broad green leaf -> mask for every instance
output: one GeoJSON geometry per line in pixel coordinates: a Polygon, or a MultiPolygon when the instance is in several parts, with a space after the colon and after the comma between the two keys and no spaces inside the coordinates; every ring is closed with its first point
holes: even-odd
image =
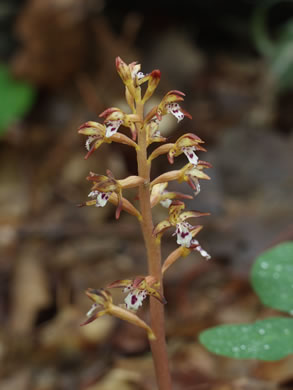
{"type": "Polygon", "coordinates": [[[267,361],[279,360],[293,353],[293,318],[270,318],[258,321],[252,324],[226,325],[219,326],[206,330],[200,334],[200,342],[210,351],[216,354],[239,359],[255,359],[267,361]]]}
{"type": "MultiPolygon", "coordinates": [[[[278,29],[277,34],[274,34],[275,38],[269,32],[269,13],[279,4],[287,0],[267,0],[260,3],[254,10],[252,21],[252,31],[257,48],[267,59],[271,71],[277,81],[276,86],[280,91],[293,87],[293,20],[291,17],[287,22],[282,24],[278,29]]],[[[286,1],[291,3],[291,0],[286,1]]]]}
{"type": "Polygon", "coordinates": [[[278,40],[275,45],[275,50],[273,55],[270,61],[271,70],[278,80],[278,88],[283,89],[289,88],[293,86],[293,20],[290,20],[282,29],[278,40]]]}
{"type": "Polygon", "coordinates": [[[293,314],[293,242],[285,242],[261,254],[254,263],[251,274],[251,280],[253,287],[260,299],[264,304],[273,308],[293,314]]]}
{"type": "Polygon", "coordinates": [[[13,79],[13,78],[7,66],[3,65],[0,65],[0,134],[5,131],[10,124],[19,119],[30,109],[34,101],[35,95],[35,91],[32,86],[24,82],[13,79]]]}

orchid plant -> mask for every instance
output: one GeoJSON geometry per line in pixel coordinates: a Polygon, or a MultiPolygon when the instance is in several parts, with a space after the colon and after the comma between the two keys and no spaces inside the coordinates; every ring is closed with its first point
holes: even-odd
{"type": "Polygon", "coordinates": [[[160,134],[160,122],[164,115],[171,114],[179,121],[192,116],[179,105],[184,99],[184,93],[174,90],[167,93],[159,104],[145,114],[145,103],[150,99],[158,85],[161,74],[159,70],[154,70],[148,74],[141,73],[141,65],[134,62],[128,65],[119,57],[116,57],[116,69],[125,86],[125,98],[132,113],[128,114],[115,107],[109,108],[99,115],[104,123],[89,121],[80,126],[78,132],[87,137],[85,145],[87,150],[86,160],[103,144],[115,142],[125,144],[136,150],[138,175],[117,180],[111,171],[107,169],[106,176],[90,172],[87,179],[92,185],[88,196],[90,199],[79,206],[105,207],[108,201],[116,206],[116,220],[123,210],[136,217],[140,224],[146,247],[148,263],[148,274],[144,276],[136,276],[131,279],[115,281],[104,288],[96,289],[89,288],[85,293],[94,302],[87,314],[87,319],[82,325],[87,324],[106,314],[120,318],[146,330],[151,347],[159,390],[171,390],[171,380],[166,349],[164,319],[164,305],[166,301],[163,294],[163,277],[166,270],[180,258],[188,255],[193,251],[199,252],[207,261],[211,256],[201,247],[196,237],[203,226],[190,224],[187,220],[209,214],[196,211],[185,211],[184,199],[192,199],[193,196],[167,190],[169,181],[188,182],[195,197],[200,191],[200,180],[210,180],[209,176],[204,172],[204,168],[211,168],[210,164],[197,158],[197,151],[206,151],[202,145],[204,143],[197,135],[190,133],[184,134],[174,143],[166,143],[167,139],[160,134]],[[151,167],[154,160],[163,154],[167,155],[168,160],[172,165],[175,157],[184,154],[187,158],[188,162],[182,169],[166,172],[151,180],[151,167]],[[173,228],[178,246],[162,263],[161,259],[161,237],[168,228],[173,228]],[[168,217],[154,226],[152,216],[152,208],[159,204],[168,209],[168,217]],[[150,325],[146,324],[136,313],[149,295],[150,299],[150,325]],[[123,196],[123,188],[138,188],[139,209],[123,196]],[[109,290],[113,288],[120,288],[127,294],[123,305],[114,305],[109,290]],[[148,154],[148,146],[157,142],[164,143],[148,154]],[[118,131],[122,126],[130,129],[131,138],[118,131]],[[143,94],[141,86],[146,83],[143,94]]]}

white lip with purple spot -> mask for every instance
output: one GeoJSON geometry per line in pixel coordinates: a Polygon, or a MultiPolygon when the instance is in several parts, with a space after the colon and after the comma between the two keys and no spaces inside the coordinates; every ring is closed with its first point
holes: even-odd
{"type": "Polygon", "coordinates": [[[195,152],[196,148],[192,146],[190,147],[183,147],[182,150],[184,154],[185,154],[189,161],[189,162],[195,166],[197,165],[198,161],[198,157],[195,152]]]}
{"type": "Polygon", "coordinates": [[[108,200],[111,195],[111,192],[102,192],[95,190],[96,191],[91,191],[88,196],[92,198],[96,198],[96,207],[103,207],[107,204],[108,200]]]}
{"type": "Polygon", "coordinates": [[[177,234],[177,244],[182,246],[185,247],[189,248],[191,244],[192,239],[192,235],[189,229],[189,224],[182,222],[183,223],[178,223],[176,226],[176,230],[174,234],[173,235],[177,234]]]}
{"type": "Polygon", "coordinates": [[[109,137],[113,136],[117,132],[119,128],[122,123],[122,120],[118,120],[116,121],[109,121],[105,123],[106,127],[106,130],[105,137],[109,138],[109,137]]]}
{"type": "Polygon", "coordinates": [[[126,307],[128,309],[136,311],[141,306],[143,301],[146,297],[147,295],[145,291],[136,289],[136,290],[131,291],[126,297],[124,301],[125,301],[126,307]]]}
{"type": "Polygon", "coordinates": [[[184,119],[184,114],[181,110],[181,108],[179,104],[177,103],[171,103],[166,105],[167,112],[170,113],[177,118],[178,122],[179,122],[184,119]]]}

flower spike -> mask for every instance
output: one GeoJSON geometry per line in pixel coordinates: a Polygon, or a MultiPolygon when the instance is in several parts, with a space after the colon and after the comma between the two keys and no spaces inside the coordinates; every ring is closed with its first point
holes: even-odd
{"type": "Polygon", "coordinates": [[[198,241],[197,236],[203,226],[190,224],[189,219],[209,215],[209,213],[186,209],[183,199],[191,199],[200,192],[200,180],[210,180],[209,176],[205,173],[205,169],[212,166],[208,163],[199,159],[198,152],[207,150],[203,147],[204,141],[192,133],[186,133],[173,142],[160,134],[160,123],[164,116],[170,114],[175,117],[178,123],[186,117],[192,119],[191,115],[180,106],[184,104],[185,93],[174,89],[165,94],[160,102],[145,115],[145,105],[153,95],[160,81],[161,72],[157,69],[145,74],[141,70],[141,66],[138,62],[125,63],[121,58],[116,57],[116,69],[125,87],[125,99],[130,109],[128,114],[117,107],[106,108],[99,116],[101,123],[91,121],[84,123],[77,132],[86,136],[86,159],[104,143],[116,142],[126,144],[135,148],[137,160],[137,171],[140,176],[132,175],[122,179],[116,179],[110,169],[103,175],[90,172],[86,179],[91,182],[88,201],[79,206],[105,207],[109,201],[116,206],[115,218],[119,219],[122,209],[139,219],[145,241],[148,257],[148,264],[151,274],[122,280],[117,280],[108,285],[106,289],[121,288],[125,296],[123,304],[118,306],[113,303],[111,292],[104,289],[88,289],[85,294],[94,302],[87,314],[87,320],[81,325],[86,325],[104,315],[111,315],[145,329],[150,340],[155,340],[155,335],[150,326],[139,318],[136,313],[150,295],[150,318],[159,339],[157,344],[151,344],[152,351],[155,356],[156,373],[159,383],[165,388],[170,388],[170,379],[167,368],[165,353],[160,353],[164,347],[163,312],[161,304],[165,304],[166,300],[163,295],[162,276],[180,257],[184,257],[195,251],[208,261],[211,257],[198,241]],[[188,159],[183,168],[159,174],[151,183],[152,160],[164,154],[172,165],[176,157],[183,155],[188,159]],[[169,228],[178,246],[164,261],[162,267],[159,244],[162,236],[169,228]],[[123,189],[138,187],[141,214],[123,195],[123,189]],[[154,227],[151,208],[159,204],[168,210],[168,215],[154,227]],[[187,182],[193,191],[193,196],[174,191],[168,185],[170,181],[187,182]],[[163,143],[149,152],[148,148],[151,143],[163,143]],[[125,134],[125,126],[131,133],[128,138],[125,134]]]}

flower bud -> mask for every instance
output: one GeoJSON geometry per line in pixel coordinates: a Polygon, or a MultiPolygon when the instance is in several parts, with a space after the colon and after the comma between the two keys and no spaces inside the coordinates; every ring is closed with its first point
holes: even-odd
{"type": "Polygon", "coordinates": [[[148,81],[148,86],[146,91],[142,100],[142,103],[144,103],[152,96],[158,85],[160,81],[161,74],[160,70],[153,70],[149,76],[148,81]]]}
{"type": "Polygon", "coordinates": [[[117,58],[116,56],[116,68],[118,73],[122,80],[124,84],[126,84],[130,81],[132,81],[131,73],[128,65],[118,56],[117,58]]]}

